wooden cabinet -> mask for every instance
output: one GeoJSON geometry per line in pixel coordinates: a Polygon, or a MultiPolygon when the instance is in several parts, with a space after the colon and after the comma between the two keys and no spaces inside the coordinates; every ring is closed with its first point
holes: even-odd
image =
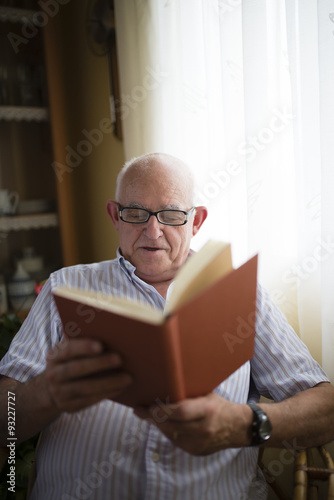
{"type": "Polygon", "coordinates": [[[52,165],[53,159],[53,151],[48,108],[48,96],[45,71],[43,34],[38,26],[34,29],[34,11],[7,7],[0,7],[0,132],[0,189],[18,192],[19,200],[15,214],[0,217],[0,272],[8,280],[15,269],[16,261],[21,258],[25,248],[33,248],[36,254],[43,257],[44,269],[39,275],[46,278],[51,271],[63,265],[61,238],[58,217],[57,189],[55,175],[52,165]]]}

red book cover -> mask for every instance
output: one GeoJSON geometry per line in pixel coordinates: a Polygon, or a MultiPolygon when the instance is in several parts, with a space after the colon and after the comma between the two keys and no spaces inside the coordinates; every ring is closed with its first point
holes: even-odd
{"type": "Polygon", "coordinates": [[[123,360],[123,368],[133,375],[135,382],[114,400],[130,406],[151,404],[158,400],[165,402],[174,402],[190,397],[200,396],[210,392],[243,364],[253,357],[254,349],[257,273],[257,255],[237,269],[233,269],[166,316],[158,311],[145,307],[144,317],[130,317],[133,312],[134,304],[125,312],[113,311],[98,303],[98,299],[89,300],[89,292],[85,292],[85,301],[78,296],[68,296],[59,289],[55,290],[54,296],[63,326],[65,334],[71,337],[87,337],[100,339],[107,349],[118,352],[123,360]]]}

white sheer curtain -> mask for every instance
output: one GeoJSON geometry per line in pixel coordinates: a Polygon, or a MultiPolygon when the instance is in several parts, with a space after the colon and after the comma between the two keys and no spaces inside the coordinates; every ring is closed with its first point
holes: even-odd
{"type": "Polygon", "coordinates": [[[334,137],[334,6],[331,0],[115,0],[121,99],[117,104],[122,116],[126,159],[151,151],[160,151],[176,155],[191,165],[198,180],[197,202],[209,206],[209,218],[194,241],[194,247],[200,247],[208,237],[231,241],[235,266],[257,251],[260,256],[259,278],[334,381],[334,184],[334,151],[332,144],[334,137]]]}

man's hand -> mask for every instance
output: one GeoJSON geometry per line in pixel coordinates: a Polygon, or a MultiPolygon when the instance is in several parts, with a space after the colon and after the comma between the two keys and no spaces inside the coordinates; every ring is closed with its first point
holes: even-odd
{"type": "Polygon", "coordinates": [[[49,352],[47,356],[47,365],[45,374],[48,384],[48,391],[54,403],[59,411],[74,412],[94,404],[103,399],[114,398],[133,382],[131,376],[121,369],[122,360],[118,354],[109,352],[103,352],[102,344],[94,340],[84,339],[65,339],[49,352]]]}
{"type": "Polygon", "coordinates": [[[176,404],[153,406],[148,409],[142,408],[136,408],[135,413],[138,417],[146,419],[155,424],[176,446],[193,455],[207,455],[226,448],[248,446],[250,438],[248,433],[252,423],[252,410],[246,405],[236,404],[221,397],[214,393],[210,393],[206,396],[192,399],[187,399],[176,404]]]}
{"type": "MultiPolygon", "coordinates": [[[[177,404],[153,406],[148,409],[140,408],[135,408],[135,414],[139,417],[146,419],[153,423],[177,446],[194,455],[206,455],[226,448],[246,446],[250,444],[250,431],[253,419],[252,410],[247,405],[232,403],[214,393],[203,397],[184,400],[177,404]]],[[[313,387],[298,393],[283,401],[275,403],[259,403],[260,407],[266,412],[273,426],[273,433],[269,440],[265,442],[262,446],[283,447],[289,446],[294,448],[319,446],[334,440],[334,388],[326,381],[313,387]]]]}
{"type": "Polygon", "coordinates": [[[0,380],[0,430],[0,446],[6,446],[7,404],[7,397],[8,391],[15,393],[16,400],[16,434],[18,443],[25,440],[39,432],[54,420],[63,412],[74,412],[99,402],[104,399],[113,398],[122,392],[132,381],[131,376],[121,369],[121,360],[118,354],[104,352],[101,344],[93,340],[83,339],[65,339],[47,353],[47,366],[44,372],[24,383],[5,377],[0,380]]]}

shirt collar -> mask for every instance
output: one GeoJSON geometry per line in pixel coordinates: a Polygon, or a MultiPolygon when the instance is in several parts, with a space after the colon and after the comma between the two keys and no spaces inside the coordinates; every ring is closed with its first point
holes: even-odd
{"type": "Polygon", "coordinates": [[[126,274],[130,279],[132,279],[135,271],[136,269],[134,265],[124,258],[119,247],[118,248],[116,253],[117,255],[117,259],[121,268],[126,274]]]}

